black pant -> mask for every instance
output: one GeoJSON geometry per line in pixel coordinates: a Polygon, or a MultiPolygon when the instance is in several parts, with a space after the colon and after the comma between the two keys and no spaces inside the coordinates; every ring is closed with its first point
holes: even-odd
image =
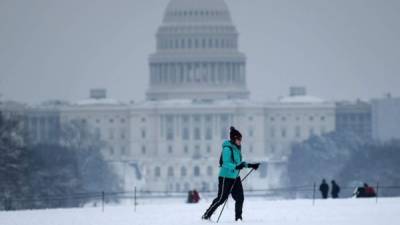
{"type": "Polygon", "coordinates": [[[219,180],[218,191],[218,196],[214,199],[212,203],[205,213],[204,215],[208,217],[210,217],[220,205],[224,203],[225,201],[229,196],[230,190],[231,192],[232,196],[235,201],[235,212],[236,218],[241,217],[242,215],[242,210],[244,199],[242,183],[240,177],[236,178],[236,180],[234,179],[219,177],[218,180],[219,180]]]}

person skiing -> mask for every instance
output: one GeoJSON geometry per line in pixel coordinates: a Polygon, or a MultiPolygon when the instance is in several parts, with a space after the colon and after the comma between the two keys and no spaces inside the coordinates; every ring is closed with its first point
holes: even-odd
{"type": "Polygon", "coordinates": [[[240,132],[233,127],[230,127],[230,140],[223,141],[222,147],[222,151],[220,159],[220,170],[218,180],[218,194],[204,214],[203,213],[202,219],[209,220],[217,208],[226,201],[230,194],[232,194],[232,196],[235,201],[235,221],[242,220],[242,209],[244,200],[243,189],[240,176],[239,175],[241,169],[246,168],[251,168],[257,170],[260,164],[258,163],[247,163],[242,160],[242,156],[241,147],[242,136],[240,132]]]}
{"type": "Polygon", "coordinates": [[[327,184],[325,179],[323,179],[321,185],[320,183],[319,189],[321,193],[323,199],[327,199],[328,197],[329,189],[329,185],[327,184]]]}
{"type": "Polygon", "coordinates": [[[339,197],[340,188],[338,184],[334,181],[336,180],[332,180],[331,182],[332,188],[331,195],[333,199],[334,197],[334,199],[339,197]]]}

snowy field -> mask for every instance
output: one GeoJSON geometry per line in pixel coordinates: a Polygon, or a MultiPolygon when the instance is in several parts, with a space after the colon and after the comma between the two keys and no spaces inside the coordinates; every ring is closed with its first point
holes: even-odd
{"type": "MultiPolygon", "coordinates": [[[[250,224],[293,225],[291,224],[306,225],[396,225],[400,224],[400,198],[380,198],[377,205],[374,199],[355,199],[325,200],[316,200],[314,207],[311,200],[267,200],[260,198],[246,198],[243,215],[244,219],[243,224],[250,224]]],[[[213,222],[199,220],[201,215],[208,206],[210,198],[198,204],[189,205],[176,200],[154,200],[150,202],[142,202],[137,208],[135,213],[133,206],[129,204],[122,206],[113,206],[107,205],[103,214],[100,208],[66,209],[0,212],[0,225],[7,225],[148,225],[170,225],[179,224],[186,225],[208,224],[213,222]]],[[[220,220],[220,224],[234,224],[234,205],[231,198],[220,220]]],[[[218,210],[213,216],[213,220],[217,219],[218,210]]]]}

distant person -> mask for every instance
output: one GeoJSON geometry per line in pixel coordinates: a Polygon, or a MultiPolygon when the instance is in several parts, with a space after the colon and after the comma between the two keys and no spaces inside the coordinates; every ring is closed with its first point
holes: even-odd
{"type": "Polygon", "coordinates": [[[363,187],[358,187],[355,192],[356,193],[354,193],[357,198],[372,197],[376,197],[376,193],[374,189],[374,188],[371,187],[366,183],[365,182],[363,187]]]}
{"type": "Polygon", "coordinates": [[[193,198],[194,194],[192,190],[190,190],[189,192],[188,190],[187,203],[193,203],[193,198]]]}
{"type": "Polygon", "coordinates": [[[365,183],[364,185],[366,197],[376,197],[376,193],[373,187],[369,186],[367,186],[369,185],[365,183]]]}
{"type": "Polygon", "coordinates": [[[340,189],[339,185],[334,181],[336,180],[332,180],[331,183],[332,188],[331,195],[333,199],[335,199],[339,197],[340,189]]]}
{"type": "Polygon", "coordinates": [[[200,200],[200,196],[197,190],[196,189],[192,191],[192,203],[198,203],[200,200]]]}
{"type": "Polygon", "coordinates": [[[321,185],[320,183],[319,189],[321,193],[323,199],[327,199],[328,197],[329,189],[329,185],[327,184],[325,179],[323,179],[321,185]]]}

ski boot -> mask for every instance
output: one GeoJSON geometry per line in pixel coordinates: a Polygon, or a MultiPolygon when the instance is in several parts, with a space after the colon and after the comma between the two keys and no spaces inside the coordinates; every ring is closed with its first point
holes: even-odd
{"type": "Polygon", "coordinates": [[[207,221],[211,220],[211,217],[205,214],[200,218],[203,220],[209,220],[207,221]]]}

